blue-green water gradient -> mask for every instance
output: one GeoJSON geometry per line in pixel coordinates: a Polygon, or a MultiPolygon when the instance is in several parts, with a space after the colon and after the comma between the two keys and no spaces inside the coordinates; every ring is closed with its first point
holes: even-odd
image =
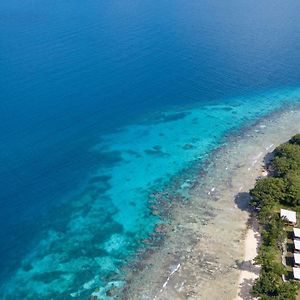
{"type": "Polygon", "coordinates": [[[284,2],[278,0],[252,1],[191,0],[135,1],[3,0],[0,4],[0,211],[0,271],[1,299],[54,299],[85,298],[97,287],[103,288],[104,295],[111,281],[122,286],[122,267],[152,230],[159,218],[150,214],[146,201],[153,188],[160,187],[194,160],[201,159],[218,146],[225,134],[289,103],[298,102],[300,78],[300,26],[298,15],[300,4],[295,0],[284,2]]]}

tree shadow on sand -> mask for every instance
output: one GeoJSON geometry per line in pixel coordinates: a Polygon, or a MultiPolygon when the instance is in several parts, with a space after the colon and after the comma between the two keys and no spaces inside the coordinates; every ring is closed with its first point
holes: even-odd
{"type": "MultiPolygon", "coordinates": [[[[252,229],[254,233],[254,237],[256,240],[256,251],[257,253],[260,246],[260,242],[261,240],[259,230],[259,226],[256,218],[252,217],[251,214],[253,211],[249,205],[249,202],[251,198],[250,194],[246,192],[241,192],[236,195],[234,200],[236,205],[241,211],[247,211],[250,215],[248,222],[248,228],[252,229]]],[[[255,281],[255,278],[243,278],[239,286],[239,291],[238,295],[241,299],[246,300],[255,299],[251,294],[252,287],[255,281]]],[[[250,260],[245,260],[241,262],[236,261],[236,265],[237,265],[240,271],[247,271],[254,275],[259,276],[260,268],[258,265],[254,265],[253,259],[250,260]]]]}
{"type": "Polygon", "coordinates": [[[244,262],[236,261],[236,264],[239,270],[242,271],[247,271],[253,273],[257,275],[259,275],[260,267],[258,265],[254,265],[252,260],[247,260],[249,261],[242,261],[244,262]]]}
{"type": "Polygon", "coordinates": [[[253,209],[250,207],[249,202],[251,198],[250,193],[246,192],[241,192],[236,195],[234,200],[236,205],[239,209],[243,211],[247,211],[250,215],[250,216],[248,220],[248,224],[247,224],[249,228],[251,227],[254,232],[254,235],[257,241],[257,246],[256,250],[258,250],[260,246],[260,239],[259,226],[257,221],[256,218],[252,217],[251,214],[253,213],[253,209]]]}
{"type": "Polygon", "coordinates": [[[241,299],[246,300],[253,300],[254,298],[251,294],[251,289],[253,285],[255,280],[253,279],[244,279],[244,280],[240,285],[240,291],[238,295],[241,299]]]}
{"type": "Polygon", "coordinates": [[[249,202],[251,198],[249,193],[245,192],[241,192],[236,195],[234,200],[236,205],[240,210],[249,212],[250,214],[251,210],[251,209],[249,205],[249,202]]]}

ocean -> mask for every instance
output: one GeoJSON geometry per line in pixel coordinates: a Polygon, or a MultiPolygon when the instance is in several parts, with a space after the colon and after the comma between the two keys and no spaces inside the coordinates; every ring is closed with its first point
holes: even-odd
{"type": "MultiPolygon", "coordinates": [[[[277,110],[300,102],[300,24],[298,18],[299,2],[295,0],[287,2],[267,0],[263,2],[206,0],[176,1],[104,1],[2,0],[0,4],[0,204],[0,299],[87,299],[95,291],[104,299],[113,299],[109,292],[113,286],[121,291],[125,284],[125,268],[141,249],[147,246],[147,241],[158,225],[166,222],[165,216],[160,215],[160,209],[151,207],[151,195],[157,191],[163,191],[170,181],[188,170],[195,163],[204,163],[210,153],[223,144],[225,137],[277,110]]],[[[183,192],[185,201],[189,199],[188,193],[183,192]]]]}

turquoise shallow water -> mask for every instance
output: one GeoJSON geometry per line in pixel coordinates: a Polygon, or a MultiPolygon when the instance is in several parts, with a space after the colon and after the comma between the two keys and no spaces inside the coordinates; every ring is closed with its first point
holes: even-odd
{"type": "MultiPolygon", "coordinates": [[[[147,238],[157,224],[168,221],[154,214],[148,203],[151,193],[162,189],[184,169],[188,173],[188,166],[205,160],[208,154],[219,146],[225,135],[251,124],[261,117],[277,109],[283,108],[288,105],[299,103],[300,95],[299,87],[266,92],[251,96],[228,99],[209,105],[196,105],[174,110],[163,111],[148,116],[141,122],[127,126],[114,133],[99,136],[99,143],[89,149],[101,158],[105,157],[109,164],[99,164],[99,168],[90,173],[89,177],[81,186],[80,193],[73,195],[70,201],[53,210],[51,219],[53,223],[37,237],[26,257],[22,259],[20,266],[1,289],[3,299],[53,299],[86,298],[96,290],[101,299],[111,299],[107,293],[113,287],[121,288],[125,285],[122,267],[130,261],[138,247],[144,247],[141,241],[147,238]]],[[[181,194],[188,198],[184,191],[188,189],[190,182],[182,182],[181,194]]]]}

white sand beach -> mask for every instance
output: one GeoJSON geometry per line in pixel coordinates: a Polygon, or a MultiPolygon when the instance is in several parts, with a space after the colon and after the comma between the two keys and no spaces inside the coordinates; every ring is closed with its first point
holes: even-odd
{"type": "Polygon", "coordinates": [[[259,266],[255,265],[253,260],[257,256],[260,243],[260,234],[258,230],[258,225],[255,219],[251,219],[250,223],[250,227],[247,231],[245,238],[244,251],[244,260],[241,266],[241,270],[238,281],[238,285],[237,296],[234,300],[239,300],[254,299],[251,295],[251,288],[255,280],[259,275],[259,266]]]}

